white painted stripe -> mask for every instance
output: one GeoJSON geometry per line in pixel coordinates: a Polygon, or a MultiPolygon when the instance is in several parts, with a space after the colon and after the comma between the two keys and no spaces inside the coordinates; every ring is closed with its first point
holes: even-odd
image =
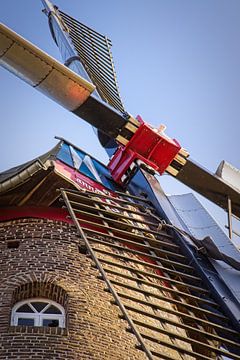
{"type": "Polygon", "coordinates": [[[71,154],[73,160],[73,164],[76,169],[79,170],[80,167],[83,161],[79,155],[77,153],[74,148],[71,145],[69,146],[71,154]]]}
{"type": "Polygon", "coordinates": [[[87,155],[85,156],[83,161],[85,165],[86,165],[90,172],[91,172],[98,182],[102,183],[102,181],[92,161],[89,155],[87,155]]]}

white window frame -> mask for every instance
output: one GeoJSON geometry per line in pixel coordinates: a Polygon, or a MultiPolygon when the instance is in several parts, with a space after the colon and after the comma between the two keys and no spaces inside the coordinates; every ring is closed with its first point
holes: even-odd
{"type": "Polygon", "coordinates": [[[11,321],[11,325],[16,326],[18,326],[18,318],[33,319],[34,321],[34,325],[32,326],[43,326],[43,320],[51,319],[52,320],[56,320],[60,321],[58,327],[63,328],[65,327],[65,311],[63,307],[58,303],[49,299],[45,298],[29,298],[31,299],[26,299],[15,304],[12,309],[11,321]],[[34,302],[45,302],[47,303],[45,307],[39,312],[30,304],[34,302]],[[62,314],[44,314],[44,310],[47,310],[51,305],[55,306],[61,313],[62,314]],[[33,311],[33,313],[21,312],[17,312],[18,308],[25,304],[29,306],[33,311]]]}

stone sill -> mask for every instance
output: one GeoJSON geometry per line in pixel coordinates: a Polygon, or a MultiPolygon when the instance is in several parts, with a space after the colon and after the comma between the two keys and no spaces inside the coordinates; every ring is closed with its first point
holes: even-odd
{"type": "Polygon", "coordinates": [[[36,334],[42,334],[59,335],[66,336],[69,334],[67,329],[66,328],[54,327],[47,327],[27,326],[9,326],[8,331],[8,333],[17,333],[36,334]]]}

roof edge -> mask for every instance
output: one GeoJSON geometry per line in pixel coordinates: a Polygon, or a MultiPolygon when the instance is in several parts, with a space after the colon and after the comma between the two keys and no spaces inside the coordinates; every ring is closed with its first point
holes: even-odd
{"type": "Polygon", "coordinates": [[[3,193],[8,191],[8,190],[16,188],[19,185],[25,182],[31,177],[36,174],[39,170],[48,170],[52,165],[52,161],[48,160],[44,163],[39,159],[38,159],[32,163],[26,168],[16,174],[10,178],[0,183],[0,193],[3,193]]]}

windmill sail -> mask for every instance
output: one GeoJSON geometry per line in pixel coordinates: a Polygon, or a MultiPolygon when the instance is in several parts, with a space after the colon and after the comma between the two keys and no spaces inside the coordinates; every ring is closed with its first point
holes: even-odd
{"type": "Polygon", "coordinates": [[[67,26],[69,30],[69,35],[75,48],[77,51],[84,67],[89,76],[95,85],[102,99],[121,112],[125,112],[123,104],[120,96],[112,55],[110,50],[112,45],[111,40],[80,22],[60,10],[59,12],[64,22],[67,26]]]}
{"type": "Polygon", "coordinates": [[[53,11],[48,12],[50,29],[53,37],[62,55],[66,66],[71,66],[72,61],[79,64],[83,69],[73,69],[78,73],[94,83],[98,93],[102,100],[121,112],[124,113],[125,111],[120,95],[116,77],[111,49],[112,44],[110,39],[87,26],[55,7],[53,11]],[[85,76],[83,73],[84,68],[85,76]]]}

